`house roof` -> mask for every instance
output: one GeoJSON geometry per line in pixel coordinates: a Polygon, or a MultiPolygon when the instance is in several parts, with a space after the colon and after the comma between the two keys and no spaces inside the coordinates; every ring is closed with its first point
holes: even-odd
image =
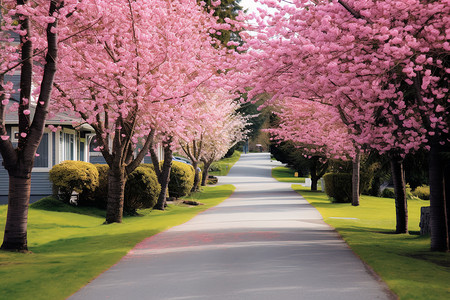
{"type": "MultiPolygon", "coordinates": [[[[94,131],[92,127],[84,122],[81,118],[70,115],[68,112],[59,112],[61,113],[54,114],[51,118],[47,118],[45,124],[48,125],[68,125],[72,126],[76,129],[87,131],[94,131]]],[[[6,113],[5,118],[5,124],[9,125],[13,125],[18,124],[18,115],[16,111],[6,113]]],[[[32,118],[35,112],[35,108],[36,108],[35,104],[30,104],[30,114],[32,118]]],[[[12,103],[17,101],[12,100],[8,105],[9,108],[12,104],[12,103]]]]}

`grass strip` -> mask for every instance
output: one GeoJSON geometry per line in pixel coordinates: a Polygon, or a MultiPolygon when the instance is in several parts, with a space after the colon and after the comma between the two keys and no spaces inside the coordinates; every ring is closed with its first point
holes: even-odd
{"type": "MultiPolygon", "coordinates": [[[[65,299],[101,273],[116,263],[138,243],[144,239],[174,226],[184,223],[199,213],[218,204],[230,196],[234,189],[232,185],[205,187],[202,192],[196,193],[188,198],[206,204],[201,206],[169,205],[166,211],[148,210],[140,210],[141,217],[125,217],[122,224],[101,225],[104,221],[104,216],[99,215],[98,210],[90,210],[83,208],[65,213],[61,207],[58,212],[33,208],[29,209],[28,236],[28,245],[32,253],[27,254],[6,252],[0,251],[0,299],[65,299]]],[[[3,204],[0,208],[0,237],[3,238],[4,227],[7,207],[3,204]]]]}
{"type": "Polygon", "coordinates": [[[395,226],[395,206],[394,199],[366,196],[362,196],[358,207],[354,207],[349,204],[330,203],[325,193],[309,191],[300,185],[293,185],[293,189],[299,193],[320,212],[325,222],[334,227],[354,252],[376,272],[387,284],[392,291],[398,295],[400,299],[450,299],[450,253],[430,252],[430,236],[419,236],[420,206],[429,206],[429,201],[417,200],[408,200],[409,220],[409,228],[410,234],[394,234],[395,226]]]}
{"type": "Polygon", "coordinates": [[[226,176],[229,172],[232,167],[239,159],[242,153],[239,151],[234,151],[234,152],[232,156],[228,158],[224,158],[218,161],[213,163],[211,167],[212,171],[209,171],[209,175],[216,176],[226,176]]]}
{"type": "Polygon", "coordinates": [[[272,169],[272,177],[281,182],[301,183],[305,183],[305,178],[299,177],[295,177],[295,171],[287,167],[275,167],[273,168],[272,169]]]}

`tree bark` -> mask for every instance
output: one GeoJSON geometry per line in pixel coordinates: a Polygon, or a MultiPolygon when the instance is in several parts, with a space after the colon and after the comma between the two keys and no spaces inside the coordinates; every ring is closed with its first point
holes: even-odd
{"type": "Polygon", "coordinates": [[[352,165],[352,206],[359,206],[360,190],[360,159],[361,153],[360,155],[360,151],[357,147],[356,152],[356,154],[353,160],[352,165]]]}
{"type": "Polygon", "coordinates": [[[31,179],[29,178],[10,176],[7,218],[3,243],[0,249],[12,251],[27,251],[27,221],[31,179]]]}
{"type": "MultiPolygon", "coordinates": [[[[31,27],[29,19],[19,15],[19,19],[23,18],[20,27],[28,33],[23,38],[28,40],[21,45],[22,57],[20,87],[20,101],[18,113],[19,119],[19,131],[27,135],[19,135],[19,141],[17,149],[13,149],[11,140],[0,141],[0,151],[3,158],[3,164],[9,175],[9,186],[8,209],[3,243],[0,249],[22,251],[27,251],[27,221],[31,184],[31,173],[34,163],[34,159],[44,131],[45,121],[48,113],[47,109],[50,101],[50,96],[56,71],[57,49],[57,35],[51,31],[57,26],[57,20],[47,25],[47,38],[48,48],[45,60],[44,72],[38,101],[31,126],[29,116],[23,112],[29,108],[29,102],[31,98],[32,70],[32,44],[29,39],[31,27]]],[[[55,1],[51,1],[48,15],[52,16],[59,9],[62,4],[55,1]]],[[[28,1],[18,0],[18,6],[28,1]]],[[[4,126],[2,122],[1,130],[4,134],[4,126]]]]}
{"type": "Polygon", "coordinates": [[[311,185],[311,191],[317,191],[317,185],[318,179],[316,175],[317,171],[317,164],[314,160],[310,166],[311,185]]]}
{"type": "Polygon", "coordinates": [[[198,163],[195,159],[195,161],[192,161],[192,165],[194,169],[194,181],[193,186],[191,190],[191,192],[195,192],[199,190],[200,180],[200,171],[198,169],[198,163]]]}
{"type": "Polygon", "coordinates": [[[201,186],[206,186],[209,174],[209,167],[211,166],[212,162],[207,161],[203,161],[204,165],[204,167],[202,171],[202,177],[201,186]]]}
{"type": "Polygon", "coordinates": [[[164,147],[164,160],[161,172],[160,171],[160,176],[158,179],[161,186],[161,191],[158,197],[158,199],[154,209],[163,210],[165,210],[168,185],[170,180],[170,174],[171,170],[173,153],[171,149],[170,144],[169,144],[165,146],[164,147]]]}
{"type": "Polygon", "coordinates": [[[403,159],[397,154],[391,154],[390,158],[391,164],[391,168],[392,176],[394,184],[395,202],[396,212],[396,233],[400,234],[403,233],[408,233],[408,214],[406,194],[406,188],[403,167],[403,159]]]}
{"type": "Polygon", "coordinates": [[[448,246],[448,247],[450,251],[450,164],[447,160],[446,162],[446,166],[444,168],[444,195],[446,210],[447,234],[448,246]]]}
{"type": "Polygon", "coordinates": [[[124,201],[124,191],[126,182],[125,171],[124,167],[117,166],[111,165],[108,174],[108,195],[107,202],[106,219],[105,224],[116,223],[121,223],[122,221],[124,201]]]}
{"type": "Polygon", "coordinates": [[[317,191],[317,188],[318,180],[324,175],[328,168],[328,162],[324,163],[321,163],[319,157],[312,157],[309,165],[309,169],[311,178],[311,191],[317,191]]]}
{"type": "Polygon", "coordinates": [[[430,193],[430,208],[431,242],[431,251],[449,251],[449,242],[447,228],[446,207],[446,203],[444,199],[444,178],[442,161],[440,157],[440,147],[436,140],[431,141],[431,146],[429,156],[429,171],[430,193]]]}

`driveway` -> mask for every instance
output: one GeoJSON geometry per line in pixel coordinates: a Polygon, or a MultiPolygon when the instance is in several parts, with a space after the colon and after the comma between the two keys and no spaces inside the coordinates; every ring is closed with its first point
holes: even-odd
{"type": "Polygon", "coordinates": [[[278,182],[271,177],[271,169],[280,163],[270,161],[270,155],[266,153],[244,154],[227,176],[219,179],[219,183],[236,185],[236,192],[221,204],[202,213],[186,223],[144,240],[119,262],[70,298],[71,300],[102,299],[159,299],[170,300],[193,299],[256,299],[282,300],[287,299],[359,299],[391,299],[384,286],[369,273],[361,262],[331,228],[323,222],[320,214],[299,195],[291,190],[290,184],[278,182]]]}

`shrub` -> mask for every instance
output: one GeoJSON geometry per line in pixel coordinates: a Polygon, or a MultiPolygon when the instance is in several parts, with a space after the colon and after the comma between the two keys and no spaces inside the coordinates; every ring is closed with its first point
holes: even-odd
{"type": "Polygon", "coordinates": [[[94,165],[86,162],[78,161],[70,161],[68,160],[54,166],[49,173],[49,178],[53,185],[53,194],[68,204],[72,193],[74,191],[80,194],[93,192],[98,187],[98,172],[94,165]]]}
{"type": "Polygon", "coordinates": [[[413,191],[412,192],[413,195],[423,200],[429,200],[430,198],[430,187],[426,185],[421,185],[423,186],[415,187],[417,188],[413,191]]]}
{"type": "Polygon", "coordinates": [[[381,194],[381,197],[388,198],[395,198],[395,193],[393,188],[387,188],[383,189],[383,190],[381,194]]]}
{"type": "Polygon", "coordinates": [[[125,186],[125,190],[124,211],[128,214],[136,214],[136,209],[147,208],[152,208],[156,204],[158,196],[161,190],[161,188],[154,169],[148,166],[139,166],[129,175],[125,186]]]}
{"type": "Polygon", "coordinates": [[[194,170],[192,166],[181,162],[173,161],[170,175],[170,179],[168,187],[169,191],[169,195],[172,197],[179,198],[189,194],[193,186],[194,178],[194,170]]]}
{"type": "Polygon", "coordinates": [[[211,172],[221,172],[222,170],[222,165],[216,162],[213,162],[210,166],[208,171],[211,172]]]}
{"type": "Polygon", "coordinates": [[[333,199],[332,202],[343,203],[347,203],[351,202],[352,196],[352,174],[346,173],[328,173],[323,176],[325,183],[325,191],[328,196],[333,199]]]}
{"type": "Polygon", "coordinates": [[[214,176],[209,175],[207,180],[207,184],[209,185],[213,185],[218,183],[218,178],[214,176]]]}
{"type": "MultiPolygon", "coordinates": [[[[385,188],[382,192],[380,197],[396,199],[395,198],[395,192],[394,188],[385,188]]],[[[410,186],[408,184],[405,186],[406,194],[406,199],[409,200],[417,199],[417,197],[411,190],[410,186]]]]}
{"type": "Polygon", "coordinates": [[[97,207],[102,209],[106,209],[107,202],[108,186],[108,176],[109,166],[106,164],[95,164],[94,166],[96,167],[99,174],[98,179],[99,177],[99,183],[96,189],[93,193],[89,193],[89,195],[91,203],[97,207]]]}

